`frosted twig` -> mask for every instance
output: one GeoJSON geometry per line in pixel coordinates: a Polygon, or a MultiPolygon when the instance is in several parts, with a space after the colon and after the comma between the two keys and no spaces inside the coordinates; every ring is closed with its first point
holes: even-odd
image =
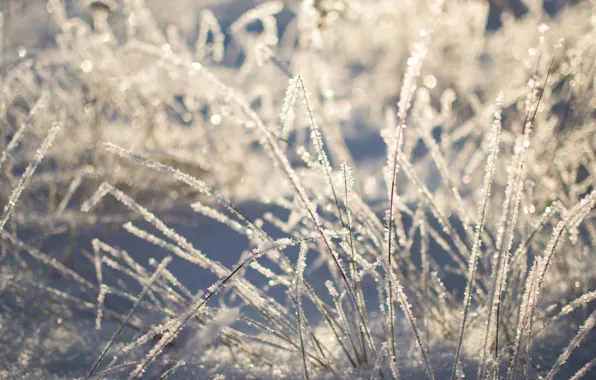
{"type": "Polygon", "coordinates": [[[404,139],[404,131],[406,127],[406,118],[416,86],[416,82],[428,50],[429,37],[424,31],[424,37],[423,42],[414,44],[411,55],[408,59],[408,67],[404,75],[403,84],[400,93],[400,98],[398,106],[398,121],[392,136],[388,139],[386,177],[389,193],[389,207],[386,213],[386,223],[384,243],[387,247],[386,255],[387,267],[387,302],[389,310],[388,320],[392,354],[389,359],[394,361],[396,356],[394,316],[392,273],[392,260],[393,252],[392,245],[393,239],[394,207],[398,167],[398,157],[401,152],[404,139]]]}
{"type": "Polygon", "coordinates": [[[146,367],[160,354],[164,347],[172,341],[191,318],[196,315],[200,308],[218,292],[242,269],[251,261],[261,257],[269,249],[274,249],[277,247],[268,247],[263,250],[254,250],[251,255],[234,268],[226,277],[209,287],[209,293],[204,297],[196,297],[191,306],[180,316],[173,321],[175,321],[169,331],[163,335],[157,343],[131,373],[129,378],[133,379],[138,377],[144,372],[146,367]]]}
{"type": "Polygon", "coordinates": [[[171,261],[171,257],[169,256],[164,258],[137,298],[137,300],[121,324],[119,328],[107,344],[97,360],[91,369],[89,373],[86,378],[90,378],[93,374],[109,350],[124,328],[127,322],[132,316],[141,302],[144,297],[150,288],[159,276],[162,271],[171,261]]]}
{"type": "Polygon", "coordinates": [[[17,186],[13,190],[5,207],[0,221],[0,229],[3,229],[11,214],[11,212],[16,204],[22,192],[26,187],[41,161],[54,141],[60,129],[60,123],[54,122],[46,137],[36,152],[34,157],[27,167],[25,171],[22,175],[17,186]]]}
{"type": "Polygon", "coordinates": [[[41,251],[24,243],[12,234],[0,228],[0,236],[2,239],[7,241],[17,249],[22,250],[30,255],[30,256],[54,269],[60,274],[70,278],[88,289],[94,289],[94,286],[88,281],[53,257],[48,255],[41,251]]]}
{"type": "Polygon", "coordinates": [[[211,50],[213,54],[213,58],[216,62],[220,62],[223,58],[224,54],[224,44],[225,36],[222,32],[221,28],[213,12],[209,10],[202,10],[200,16],[199,32],[195,46],[195,59],[200,62],[204,60],[207,54],[207,43],[208,33],[211,32],[213,39],[211,50]]]}
{"type": "Polygon", "coordinates": [[[580,369],[576,372],[570,380],[579,380],[585,376],[596,364],[596,358],[593,358],[580,369]]]}
{"type": "Polygon", "coordinates": [[[342,214],[334,184],[333,183],[331,175],[331,166],[327,157],[327,155],[324,149],[322,137],[319,127],[315,119],[314,112],[305,86],[303,77],[300,74],[295,78],[297,91],[300,91],[308,116],[311,128],[311,137],[314,142],[320,165],[323,170],[323,174],[326,178],[330,187],[338,214],[341,225],[345,228],[346,226],[342,214]]]}
{"type": "MultiPolygon", "coordinates": [[[[517,222],[520,204],[522,197],[527,170],[526,156],[537,113],[544,94],[544,90],[536,97],[538,83],[536,79],[527,98],[527,108],[528,112],[524,123],[522,135],[516,147],[516,153],[513,160],[514,164],[513,182],[508,182],[507,191],[511,185],[509,201],[514,203],[509,210],[509,202],[505,202],[504,211],[499,228],[501,232],[497,239],[497,252],[494,262],[493,273],[491,277],[491,287],[490,306],[487,327],[487,334],[491,326],[493,313],[495,317],[494,355],[496,364],[494,368],[496,377],[498,377],[499,347],[499,326],[501,302],[501,295],[505,287],[509,270],[511,253],[514,235],[514,228],[517,222]],[[503,230],[509,216],[507,231],[503,230]],[[532,108],[534,113],[529,117],[532,108]]],[[[543,83],[543,89],[546,88],[561,41],[557,45],[543,83]]],[[[483,370],[481,365],[481,375],[483,370]]]]}
{"type": "MultiPolygon", "coordinates": [[[[352,193],[354,180],[350,169],[345,162],[341,164],[341,168],[343,176],[344,194],[344,205],[346,210],[347,226],[349,234],[348,244],[351,256],[351,260],[352,278],[355,282],[354,287],[358,302],[356,306],[358,310],[358,315],[365,315],[366,309],[361,287],[356,280],[357,276],[356,267],[355,262],[356,264],[354,245],[354,238],[352,214],[350,207],[350,198],[352,193]]],[[[376,357],[376,352],[370,331],[367,317],[358,321],[362,354],[365,362],[367,360],[367,356],[365,344],[365,336],[374,357],[376,357]]]]}
{"type": "Polygon", "coordinates": [[[308,251],[308,246],[305,242],[300,245],[299,258],[296,267],[296,281],[295,291],[296,307],[298,314],[298,323],[300,343],[300,347],[302,354],[302,358],[304,369],[304,374],[306,379],[309,380],[309,373],[308,362],[306,356],[305,344],[303,334],[304,327],[303,324],[304,315],[303,317],[302,298],[302,290],[304,278],[303,277],[306,264],[306,255],[308,251]]]}
{"type": "Polygon", "coordinates": [[[580,345],[582,340],[584,339],[596,323],[596,311],[593,312],[579,328],[577,333],[569,343],[567,347],[565,347],[553,366],[545,378],[547,380],[552,380],[556,374],[561,365],[563,365],[568,359],[572,351],[580,345]]]}
{"type": "Polygon", "coordinates": [[[265,235],[264,231],[252,221],[241,211],[231,203],[229,199],[215,191],[203,181],[196,178],[170,166],[149,159],[142,156],[126,150],[121,147],[111,143],[106,143],[105,145],[109,152],[114,153],[123,158],[126,158],[140,163],[145,166],[154,170],[171,174],[175,179],[187,184],[201,193],[212,197],[222,206],[228,210],[249,227],[265,235]]]}
{"type": "Polygon", "coordinates": [[[470,256],[469,269],[467,283],[464,294],[464,301],[462,317],[462,321],[460,326],[459,335],[455,358],[452,370],[452,379],[455,379],[462,345],[468,312],[470,305],[477,265],[478,258],[480,251],[482,239],[482,230],[484,229],[485,219],[488,207],[488,201],[490,198],[492,183],[496,170],[496,161],[498,156],[500,136],[502,107],[503,98],[501,93],[497,101],[497,111],[495,112],[490,139],[489,154],[485,168],[484,184],[482,189],[483,199],[477,211],[477,222],[474,237],[474,245],[470,256]]]}
{"type": "MultiPolygon", "coordinates": [[[[27,130],[35,123],[39,111],[47,106],[49,96],[48,92],[44,91],[33,106],[30,111],[26,121],[22,123],[18,130],[14,134],[4,150],[3,151],[0,157],[0,173],[6,161],[14,151],[19,144],[27,130]]],[[[2,29],[2,18],[0,15],[0,29],[2,29]]],[[[2,38],[0,31],[0,41],[2,38]]],[[[2,47],[0,42],[0,52],[2,47]]]]}
{"type": "Polygon", "coordinates": [[[548,331],[550,326],[561,318],[571,313],[578,308],[583,306],[585,307],[589,303],[596,300],[596,290],[584,293],[580,296],[562,307],[559,313],[544,322],[548,325],[543,326],[541,330],[537,332],[537,335],[544,331],[548,331]]]}
{"type": "Polygon", "coordinates": [[[93,261],[96,273],[98,284],[97,310],[96,325],[96,329],[101,329],[101,323],[103,304],[105,297],[105,293],[106,289],[103,285],[103,275],[101,263],[101,251],[94,246],[94,252],[93,261]]]}
{"type": "Polygon", "coordinates": [[[531,327],[526,331],[526,323],[531,325],[532,319],[533,311],[537,301],[551,260],[556,252],[557,247],[564,235],[568,226],[577,226],[589,213],[596,204],[596,190],[594,190],[568,211],[561,221],[556,225],[551,238],[548,243],[543,257],[539,257],[531,268],[530,275],[526,281],[526,288],[523,301],[517,328],[517,333],[514,344],[513,353],[509,363],[508,378],[510,380],[515,378],[517,367],[517,361],[521,344],[521,336],[522,332],[526,332],[531,336],[531,327]]]}
{"type": "Polygon", "coordinates": [[[164,380],[166,379],[179,368],[187,364],[186,363],[186,362],[182,360],[180,360],[174,365],[163,373],[158,379],[159,380],[164,380]]]}

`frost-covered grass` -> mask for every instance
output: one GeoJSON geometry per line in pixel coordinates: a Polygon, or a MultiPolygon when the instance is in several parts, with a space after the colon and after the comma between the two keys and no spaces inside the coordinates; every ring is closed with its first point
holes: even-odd
{"type": "Polygon", "coordinates": [[[595,374],[596,219],[596,2],[557,2],[526,1],[507,6],[472,0],[387,0],[187,1],[131,0],[78,3],[52,0],[27,3],[10,1],[0,4],[1,77],[0,108],[0,200],[4,206],[0,221],[0,378],[274,378],[434,378],[589,378],[595,374]]]}

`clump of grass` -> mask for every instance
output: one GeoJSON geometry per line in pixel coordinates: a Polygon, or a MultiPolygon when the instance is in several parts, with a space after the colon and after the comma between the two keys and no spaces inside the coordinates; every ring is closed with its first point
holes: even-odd
{"type": "MultiPolygon", "coordinates": [[[[561,372],[578,379],[591,373],[593,349],[588,341],[594,322],[593,259],[596,155],[594,113],[594,23],[586,15],[593,5],[584,2],[541,24],[543,9],[531,7],[525,17],[506,19],[499,30],[487,32],[488,5],[467,1],[456,2],[268,1],[248,10],[228,26],[219,23],[214,12],[203,9],[194,45],[173,25],[163,29],[144,1],[125,1],[122,32],[103,6],[91,25],[69,14],[59,2],[50,0],[48,8],[58,24],[56,57],[47,54],[13,65],[3,76],[2,110],[7,114],[0,167],[7,179],[0,197],[6,204],[1,223],[2,261],[15,272],[0,289],[13,299],[5,309],[28,309],[21,296],[28,292],[48,298],[37,307],[46,314],[63,313],[70,323],[89,318],[96,334],[109,333],[101,351],[91,350],[89,366],[71,371],[81,378],[108,376],[202,377],[249,372],[258,377],[455,378],[476,373],[477,378],[554,377],[561,372]],[[73,243],[74,265],[47,251],[46,240],[59,232],[103,223],[119,223],[130,238],[155,248],[156,258],[148,259],[141,250],[128,251],[109,235],[91,240],[92,255],[80,242],[73,243]],[[244,248],[231,253],[232,241],[219,241],[216,252],[203,252],[195,236],[185,236],[159,212],[183,204],[232,232],[244,248]],[[28,275],[40,263],[65,280],[34,283],[28,275]],[[177,274],[178,265],[216,282],[198,291],[196,280],[177,274]],[[37,130],[48,119],[56,122],[46,137],[37,130]],[[249,212],[247,199],[258,203],[261,213],[249,212]],[[38,223],[28,212],[47,215],[38,223]],[[28,238],[29,231],[43,231],[39,238],[28,238]],[[32,148],[37,137],[44,137],[39,149],[32,148]],[[556,353],[543,348],[552,340],[556,353]],[[293,16],[282,25],[284,11],[293,16]],[[237,193],[225,184],[236,182],[237,193]]],[[[195,232],[204,239],[202,225],[195,232]]]]}

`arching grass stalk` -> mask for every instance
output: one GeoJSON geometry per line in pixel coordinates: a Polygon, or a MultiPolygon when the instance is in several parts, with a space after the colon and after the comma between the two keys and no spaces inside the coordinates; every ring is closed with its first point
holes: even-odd
{"type": "Polygon", "coordinates": [[[497,100],[497,109],[494,115],[494,120],[492,126],[489,148],[489,155],[486,163],[483,189],[482,190],[483,198],[477,213],[477,220],[476,229],[474,237],[474,245],[470,256],[468,277],[464,295],[464,300],[462,316],[458,337],[458,340],[454,362],[452,369],[452,380],[456,378],[458,363],[464,336],[468,313],[472,297],[473,287],[475,281],[476,273],[477,263],[482,241],[482,231],[484,228],[485,220],[488,207],[493,179],[496,171],[496,162],[498,157],[500,136],[503,95],[501,94],[497,100]]]}

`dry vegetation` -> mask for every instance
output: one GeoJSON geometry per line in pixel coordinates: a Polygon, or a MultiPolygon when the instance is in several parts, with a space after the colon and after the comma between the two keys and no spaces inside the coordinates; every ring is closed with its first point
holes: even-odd
{"type": "Polygon", "coordinates": [[[0,6],[2,69],[0,76],[0,200],[4,207],[0,221],[0,373],[3,378],[390,378],[590,378],[595,359],[596,239],[596,1],[583,1],[552,11],[552,2],[528,0],[508,6],[473,0],[324,0],[171,2],[131,0],[77,3],[52,0],[28,6],[9,1],[0,6]]]}

